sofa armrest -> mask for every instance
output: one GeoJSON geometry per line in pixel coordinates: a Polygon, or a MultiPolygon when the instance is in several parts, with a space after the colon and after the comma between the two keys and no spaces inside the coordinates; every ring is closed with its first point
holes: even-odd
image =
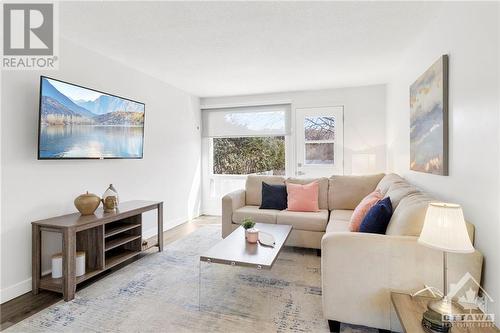
{"type": "Polygon", "coordinates": [[[222,237],[224,238],[231,233],[234,229],[232,226],[232,216],[234,211],[239,208],[245,206],[246,198],[245,190],[236,190],[225,195],[222,199],[222,237]]]}
{"type": "MultiPolygon", "coordinates": [[[[327,319],[385,329],[391,329],[391,306],[390,291],[416,292],[426,285],[434,286],[442,290],[443,284],[442,252],[422,246],[417,243],[417,237],[407,236],[394,236],[364,233],[341,232],[324,234],[322,241],[322,287],[323,309],[324,314],[327,319]]],[[[457,283],[467,271],[478,281],[480,281],[482,265],[482,254],[477,251],[471,254],[448,254],[448,283],[457,283]]]]}

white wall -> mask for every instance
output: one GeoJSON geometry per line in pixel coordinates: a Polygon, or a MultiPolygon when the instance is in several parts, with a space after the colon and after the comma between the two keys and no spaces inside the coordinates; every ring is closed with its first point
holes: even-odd
{"type": "Polygon", "coordinates": [[[500,253],[498,244],[500,239],[499,202],[499,86],[498,63],[500,54],[498,48],[498,20],[499,16],[498,3],[445,3],[435,22],[431,24],[403,55],[401,64],[388,86],[388,112],[387,116],[388,144],[388,169],[402,175],[422,188],[433,193],[440,199],[461,204],[467,220],[476,225],[476,247],[484,254],[485,260],[483,279],[485,288],[496,301],[493,305],[496,312],[497,324],[500,316],[500,253]],[[409,87],[419,75],[443,54],[449,55],[450,149],[450,175],[446,177],[414,172],[409,170],[409,87]]]}
{"type": "MultiPolygon", "coordinates": [[[[375,85],[369,86],[335,89],[290,92],[237,96],[201,98],[200,103],[201,107],[253,105],[264,103],[291,103],[293,119],[295,115],[295,110],[299,108],[329,106],[344,106],[344,174],[352,174],[352,159],[354,154],[374,154],[376,158],[374,172],[386,172],[386,85],[375,85]]],[[[220,213],[220,199],[215,210],[212,201],[208,181],[209,176],[207,168],[203,167],[203,213],[220,213]]],[[[294,142],[294,128],[292,124],[292,138],[287,143],[287,174],[292,177],[295,173],[294,142]]],[[[208,145],[203,144],[204,162],[206,159],[208,145]]]]}
{"type": "MultiPolygon", "coordinates": [[[[43,72],[31,71],[18,71],[2,72],[1,108],[1,177],[2,181],[1,194],[1,302],[31,290],[31,221],[74,212],[73,199],[86,190],[101,195],[109,183],[113,183],[119,192],[122,201],[135,199],[164,200],[164,228],[168,229],[199,214],[200,198],[200,115],[198,98],[190,95],[163,82],[79,46],[67,40],[61,39],[60,70],[43,72]],[[144,102],[146,104],[144,158],[140,160],[37,161],[37,135],[39,76],[42,74],[144,102]]],[[[48,268],[48,255],[60,249],[60,238],[50,235],[44,239],[48,249],[44,255],[44,269],[48,268]]],[[[147,214],[145,224],[145,236],[155,234],[155,214],[147,214]]]]}

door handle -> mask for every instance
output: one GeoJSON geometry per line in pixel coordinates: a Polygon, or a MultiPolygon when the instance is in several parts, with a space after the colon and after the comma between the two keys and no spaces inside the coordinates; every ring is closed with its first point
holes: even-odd
{"type": "Polygon", "coordinates": [[[305,175],[305,172],[301,171],[298,171],[297,170],[296,175],[305,175]]]}

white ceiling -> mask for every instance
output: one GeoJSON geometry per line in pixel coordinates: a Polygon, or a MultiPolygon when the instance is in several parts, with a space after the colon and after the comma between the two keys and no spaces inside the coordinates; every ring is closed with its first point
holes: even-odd
{"type": "Polygon", "coordinates": [[[341,87],[384,83],[400,54],[418,35],[421,30],[434,16],[441,4],[431,2],[147,2],[68,2],[60,4],[60,35],[151,75],[188,92],[202,97],[341,87]]]}

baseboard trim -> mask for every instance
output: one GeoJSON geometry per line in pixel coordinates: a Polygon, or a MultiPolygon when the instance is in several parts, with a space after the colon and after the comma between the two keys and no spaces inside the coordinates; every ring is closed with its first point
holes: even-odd
{"type": "Polygon", "coordinates": [[[32,280],[33,279],[29,278],[28,279],[7,287],[0,290],[0,304],[2,304],[19,296],[31,291],[32,289],[32,280]]]}
{"type": "MultiPolygon", "coordinates": [[[[173,228],[181,224],[188,222],[191,219],[187,217],[183,217],[181,218],[173,219],[168,221],[164,223],[163,230],[164,232],[173,228]]],[[[147,239],[157,235],[157,227],[147,229],[143,230],[142,235],[143,239],[147,239]]]]}

